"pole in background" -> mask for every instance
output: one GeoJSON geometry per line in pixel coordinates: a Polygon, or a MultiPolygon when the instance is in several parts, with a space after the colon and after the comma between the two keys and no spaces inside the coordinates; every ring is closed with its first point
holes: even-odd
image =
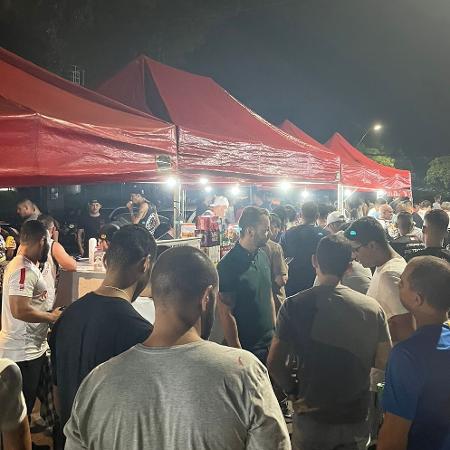
{"type": "Polygon", "coordinates": [[[343,214],[344,214],[344,187],[342,183],[338,183],[337,190],[338,207],[338,211],[343,214]]]}
{"type": "Polygon", "coordinates": [[[178,239],[181,237],[181,227],[182,217],[181,213],[182,205],[182,191],[181,184],[178,182],[174,188],[173,201],[173,225],[175,233],[175,238],[178,239]]]}

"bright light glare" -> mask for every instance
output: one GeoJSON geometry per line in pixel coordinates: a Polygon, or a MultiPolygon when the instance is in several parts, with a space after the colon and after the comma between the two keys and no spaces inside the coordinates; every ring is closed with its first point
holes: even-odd
{"type": "Polygon", "coordinates": [[[200,184],[205,185],[207,185],[209,181],[207,178],[202,178],[198,181],[200,181],[200,184]]]}
{"type": "Polygon", "coordinates": [[[238,196],[240,193],[240,189],[238,185],[234,186],[230,189],[230,194],[234,196],[238,196]]]}
{"type": "Polygon", "coordinates": [[[383,127],[380,123],[376,123],[373,127],[373,130],[376,131],[380,131],[383,127]]]}
{"type": "Polygon", "coordinates": [[[172,177],[171,177],[167,179],[166,183],[169,188],[173,188],[178,184],[178,180],[176,178],[172,177]]]}
{"type": "Polygon", "coordinates": [[[344,191],[346,197],[350,197],[352,195],[353,191],[349,189],[346,189],[345,192],[344,191]]]}
{"type": "Polygon", "coordinates": [[[377,193],[377,198],[380,198],[385,196],[386,192],[383,190],[378,190],[377,193]]]}
{"type": "Polygon", "coordinates": [[[212,186],[209,186],[209,185],[204,188],[204,189],[206,193],[211,193],[212,191],[212,186]]]}
{"type": "Polygon", "coordinates": [[[305,190],[301,192],[301,196],[304,200],[305,199],[310,197],[310,192],[306,190],[305,190]]]}
{"type": "Polygon", "coordinates": [[[285,180],[280,182],[279,187],[282,191],[286,192],[287,191],[291,188],[291,183],[289,181],[285,180]]]}

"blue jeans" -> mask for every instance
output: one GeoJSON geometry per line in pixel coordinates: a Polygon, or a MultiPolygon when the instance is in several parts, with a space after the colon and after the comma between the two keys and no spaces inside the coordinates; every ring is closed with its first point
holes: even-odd
{"type": "Polygon", "coordinates": [[[293,450],[366,450],[369,439],[369,429],[367,421],[353,424],[327,424],[318,422],[306,414],[295,414],[293,425],[293,434],[292,438],[293,450]]]}

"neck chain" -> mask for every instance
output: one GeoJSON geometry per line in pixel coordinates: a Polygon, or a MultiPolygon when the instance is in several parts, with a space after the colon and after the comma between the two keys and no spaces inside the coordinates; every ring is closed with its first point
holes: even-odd
{"type": "Polygon", "coordinates": [[[121,289],[114,286],[109,285],[105,285],[102,287],[107,288],[109,288],[117,291],[120,292],[125,295],[127,300],[130,300],[129,295],[126,291],[121,289]]]}

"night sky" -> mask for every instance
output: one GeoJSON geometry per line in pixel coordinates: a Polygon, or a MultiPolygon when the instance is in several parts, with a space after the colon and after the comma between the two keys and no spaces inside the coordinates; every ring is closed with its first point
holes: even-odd
{"type": "MultiPolygon", "coordinates": [[[[325,141],[337,130],[355,144],[367,127],[378,120],[385,125],[383,133],[378,136],[368,136],[367,143],[393,149],[400,148],[413,160],[416,169],[423,170],[431,157],[449,154],[450,130],[450,0],[240,0],[177,1],[165,0],[164,7],[153,14],[154,25],[146,22],[139,25],[133,23],[139,1],[122,2],[121,9],[108,11],[109,28],[99,15],[101,0],[76,3],[88,6],[96,19],[77,30],[77,23],[63,26],[63,39],[78,41],[65,49],[65,69],[74,49],[73,60],[87,69],[88,82],[94,84],[109,76],[139,53],[144,41],[157,39],[171,51],[149,55],[181,68],[212,77],[241,101],[267,119],[276,124],[288,118],[320,141],[325,141]],[[190,47],[184,47],[192,32],[196,36],[190,47]],[[196,15],[203,16],[197,26],[196,15]],[[227,2],[234,9],[226,11],[227,2]],[[158,33],[151,33],[159,25],[158,33]],[[81,34],[74,40],[77,31],[81,34]]],[[[34,22],[22,0],[22,10],[12,15],[8,8],[15,8],[16,2],[0,1],[0,11],[3,15],[3,29],[0,33],[0,45],[40,64],[52,68],[44,56],[56,53],[49,43],[39,42],[39,30],[31,32],[26,25],[34,22]],[[6,18],[5,11],[15,20],[6,18]]]]}

